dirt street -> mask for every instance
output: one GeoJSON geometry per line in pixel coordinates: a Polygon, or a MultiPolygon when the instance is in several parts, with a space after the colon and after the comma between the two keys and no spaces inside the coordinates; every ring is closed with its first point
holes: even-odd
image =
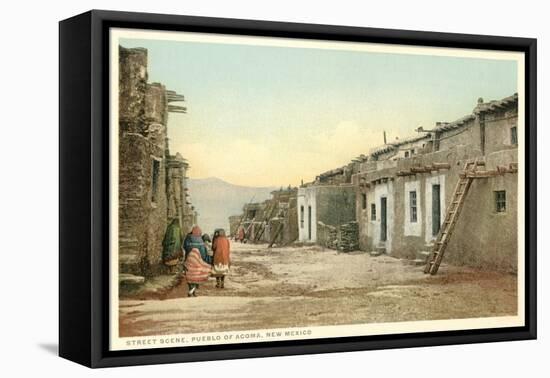
{"type": "Polygon", "coordinates": [[[408,262],[387,256],[372,257],[365,252],[342,253],[316,246],[266,249],[266,245],[255,245],[232,243],[232,272],[226,279],[226,289],[216,289],[213,278],[199,288],[197,298],[187,298],[187,286],[185,282],[160,298],[137,297],[120,300],[120,337],[202,332],[247,330],[270,328],[348,324],[379,322],[515,315],[517,310],[517,276],[503,273],[482,272],[467,268],[442,265],[437,276],[424,275],[422,271],[423,267],[412,265],[408,262]]]}

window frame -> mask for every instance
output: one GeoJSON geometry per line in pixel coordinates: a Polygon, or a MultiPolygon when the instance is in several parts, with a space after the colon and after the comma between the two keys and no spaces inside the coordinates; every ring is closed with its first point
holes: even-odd
{"type": "Polygon", "coordinates": [[[161,160],[155,157],[152,157],[151,162],[151,193],[150,200],[152,204],[157,204],[158,200],[160,182],[161,166],[161,160]]]}
{"type": "Polygon", "coordinates": [[[506,190],[495,190],[494,192],[494,196],[495,212],[498,213],[506,213],[507,211],[507,205],[506,190]]]}
{"type": "Polygon", "coordinates": [[[511,144],[514,145],[518,145],[518,139],[517,130],[517,126],[514,126],[510,128],[510,136],[511,144]]]}
{"type": "Polygon", "coordinates": [[[410,223],[418,223],[418,195],[416,190],[410,190],[409,193],[409,209],[410,213],[409,220],[410,223]],[[414,197],[413,199],[413,195],[414,193],[414,197]]]}

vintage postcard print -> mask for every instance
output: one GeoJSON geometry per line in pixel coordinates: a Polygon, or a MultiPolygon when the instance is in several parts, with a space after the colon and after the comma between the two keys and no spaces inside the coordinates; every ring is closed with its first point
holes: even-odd
{"type": "Polygon", "coordinates": [[[110,350],[125,350],[506,327],[524,326],[525,98],[523,53],[428,47],[124,29],[110,30],[110,278],[110,350]]]}

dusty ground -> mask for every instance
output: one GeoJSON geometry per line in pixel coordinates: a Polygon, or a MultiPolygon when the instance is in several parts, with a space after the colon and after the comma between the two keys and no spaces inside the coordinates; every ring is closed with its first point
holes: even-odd
{"type": "Polygon", "coordinates": [[[265,245],[232,244],[233,265],[231,275],[226,278],[226,289],[216,289],[214,278],[200,287],[196,298],[187,298],[187,284],[183,282],[170,292],[155,296],[135,296],[120,301],[120,336],[154,335],[180,333],[247,330],[270,328],[346,324],[378,322],[480,317],[516,314],[516,275],[477,271],[470,269],[442,265],[437,276],[424,275],[421,267],[387,256],[372,257],[365,253],[341,253],[315,246],[267,249],[265,245]]]}

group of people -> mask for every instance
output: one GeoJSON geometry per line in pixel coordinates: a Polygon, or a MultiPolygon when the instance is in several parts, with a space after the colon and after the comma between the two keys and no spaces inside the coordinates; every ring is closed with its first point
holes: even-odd
{"type": "Polygon", "coordinates": [[[177,217],[168,226],[163,242],[163,253],[162,257],[165,265],[172,267],[177,267],[183,260],[183,268],[188,286],[188,297],[195,297],[200,284],[206,282],[210,276],[216,277],[216,288],[223,289],[225,285],[225,277],[229,272],[231,263],[230,256],[230,243],[224,229],[216,229],[212,238],[207,234],[203,234],[199,226],[193,226],[191,230],[182,241],[180,225],[177,217]]]}

